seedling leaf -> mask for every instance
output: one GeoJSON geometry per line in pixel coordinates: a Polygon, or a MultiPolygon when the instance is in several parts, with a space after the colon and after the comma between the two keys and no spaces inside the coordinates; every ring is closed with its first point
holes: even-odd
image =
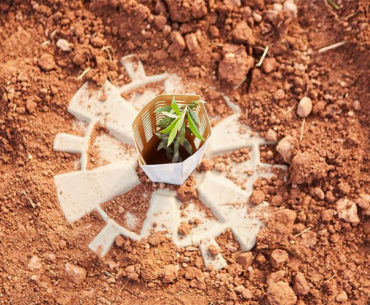
{"type": "Polygon", "coordinates": [[[161,141],[157,148],[157,152],[158,151],[166,147],[166,141],[161,141]]]}
{"type": "Polygon", "coordinates": [[[191,109],[189,109],[189,111],[190,115],[193,120],[198,126],[200,125],[200,121],[197,114],[191,109]]]}
{"type": "Polygon", "coordinates": [[[161,119],[157,125],[157,126],[161,128],[165,128],[169,125],[171,124],[174,119],[169,117],[165,117],[161,119]]]}
{"type": "Polygon", "coordinates": [[[182,121],[180,118],[178,120],[170,132],[168,140],[167,146],[170,146],[174,139],[181,125],[182,121]]]}
{"type": "Polygon", "coordinates": [[[173,110],[174,110],[177,115],[181,115],[181,112],[180,112],[178,107],[174,96],[173,97],[171,102],[171,106],[173,110]]]}
{"type": "Polygon", "coordinates": [[[190,115],[190,113],[188,113],[188,119],[189,127],[192,133],[198,138],[203,141],[205,141],[204,137],[200,134],[198,129],[190,115]]]}
{"type": "Polygon", "coordinates": [[[160,133],[165,134],[165,133],[169,133],[179,121],[180,119],[180,117],[179,117],[175,119],[169,126],[164,129],[160,131],[160,133]]]}
{"type": "Polygon", "coordinates": [[[186,127],[185,129],[185,124],[184,121],[180,129],[179,134],[179,141],[182,146],[184,144],[185,136],[186,127]]]}
{"type": "Polygon", "coordinates": [[[164,111],[161,113],[168,117],[173,118],[178,118],[179,116],[173,113],[165,111],[164,111]]]}
{"type": "Polygon", "coordinates": [[[157,108],[155,111],[155,113],[160,113],[165,111],[167,112],[171,111],[172,107],[171,109],[171,106],[164,106],[157,108]]]}
{"type": "Polygon", "coordinates": [[[184,143],[184,145],[183,145],[187,152],[191,155],[193,152],[193,151],[192,147],[189,141],[185,138],[184,143]]]}

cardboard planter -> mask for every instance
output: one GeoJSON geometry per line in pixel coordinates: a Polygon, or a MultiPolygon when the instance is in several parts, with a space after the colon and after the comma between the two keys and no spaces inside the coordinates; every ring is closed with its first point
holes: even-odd
{"type": "Polygon", "coordinates": [[[157,148],[160,140],[156,135],[157,129],[157,123],[165,116],[160,113],[155,113],[155,110],[160,107],[171,105],[171,101],[173,96],[175,97],[178,104],[187,104],[202,99],[197,95],[160,95],[149,102],[138,114],[132,125],[134,137],[138,154],[138,158],[139,164],[151,181],[180,185],[185,181],[194,170],[200,161],[205,151],[211,133],[211,129],[209,119],[204,104],[200,103],[194,110],[198,115],[200,122],[199,131],[206,141],[201,141],[192,134],[186,132],[186,137],[192,146],[194,153],[181,162],[175,163],[171,163],[153,164],[153,155],[157,152],[157,148]],[[151,160],[151,164],[148,164],[148,160],[151,160]]]}

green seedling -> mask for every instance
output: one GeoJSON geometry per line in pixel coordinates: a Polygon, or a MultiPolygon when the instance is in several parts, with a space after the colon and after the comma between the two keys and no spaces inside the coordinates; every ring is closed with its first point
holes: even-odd
{"type": "Polygon", "coordinates": [[[204,101],[198,101],[187,104],[177,104],[175,97],[173,97],[170,106],[164,106],[155,110],[155,113],[160,113],[164,116],[157,125],[159,129],[156,135],[158,136],[161,141],[158,146],[157,150],[165,149],[166,157],[174,163],[182,161],[179,150],[182,145],[190,155],[193,153],[193,148],[186,136],[189,132],[202,141],[206,141],[199,131],[200,121],[198,116],[195,110],[199,103],[204,103],[204,101]]]}

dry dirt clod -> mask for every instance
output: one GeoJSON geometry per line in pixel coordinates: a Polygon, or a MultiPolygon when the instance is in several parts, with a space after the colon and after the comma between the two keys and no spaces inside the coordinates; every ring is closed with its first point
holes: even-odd
{"type": "Polygon", "coordinates": [[[289,257],[288,253],[284,250],[279,249],[275,249],[271,254],[270,260],[273,267],[278,268],[285,264],[289,257]]]}
{"type": "Polygon", "coordinates": [[[29,100],[26,103],[26,108],[29,113],[34,113],[36,109],[37,105],[37,103],[33,102],[35,101],[29,100]]]}
{"type": "Polygon", "coordinates": [[[334,215],[334,212],[336,212],[332,209],[326,209],[328,210],[324,210],[321,215],[321,219],[325,222],[329,222],[333,219],[334,215]]]}
{"type": "Polygon", "coordinates": [[[293,152],[294,145],[294,141],[293,137],[289,136],[287,136],[280,140],[280,141],[276,147],[276,149],[278,152],[282,157],[285,162],[289,163],[291,160],[293,152]]]}
{"type": "Polygon", "coordinates": [[[179,31],[173,31],[170,36],[172,43],[169,48],[168,50],[170,55],[175,58],[179,58],[182,55],[186,45],[184,39],[179,31]]]}
{"type": "Polygon", "coordinates": [[[164,266],[162,281],[165,283],[171,283],[175,281],[178,277],[178,273],[179,267],[178,265],[177,265],[172,264],[164,266]]]}
{"type": "Polygon", "coordinates": [[[293,288],[295,293],[299,295],[305,295],[310,291],[310,287],[303,273],[299,272],[298,272],[294,280],[294,284],[293,288]]]}
{"type": "Polygon", "coordinates": [[[249,46],[253,46],[255,43],[255,38],[253,34],[252,30],[245,21],[242,21],[237,24],[235,28],[231,33],[231,35],[234,41],[238,43],[245,43],[249,45],[249,46]]]}
{"type": "Polygon", "coordinates": [[[226,168],[226,165],[223,163],[216,163],[214,167],[217,171],[221,172],[225,172],[226,168]]]}
{"type": "Polygon", "coordinates": [[[179,22],[185,22],[201,18],[206,15],[208,11],[207,9],[206,0],[185,0],[181,1],[175,0],[165,0],[169,11],[171,20],[179,22]]]}
{"type": "Polygon", "coordinates": [[[275,283],[271,283],[268,287],[267,294],[267,299],[270,305],[292,305],[296,304],[297,300],[297,298],[293,290],[289,285],[289,284],[285,282],[280,281],[275,283]]]}
{"type": "Polygon", "coordinates": [[[224,56],[219,64],[218,71],[219,77],[224,80],[231,85],[235,86],[239,85],[243,81],[244,81],[249,71],[254,65],[254,59],[247,54],[243,46],[234,45],[230,44],[226,44],[223,48],[223,52],[224,56]]]}
{"type": "Polygon", "coordinates": [[[208,253],[213,257],[217,256],[220,252],[220,250],[214,245],[210,245],[208,248],[208,253]]]}
{"type": "Polygon", "coordinates": [[[163,30],[165,25],[166,25],[167,21],[166,17],[164,16],[158,15],[160,16],[154,16],[154,22],[153,20],[154,25],[159,31],[163,30]]]}
{"type": "Polygon", "coordinates": [[[357,202],[360,208],[363,209],[364,214],[368,216],[370,216],[370,195],[368,194],[362,193],[359,195],[359,199],[358,197],[357,202]]]}
{"type": "Polygon", "coordinates": [[[259,190],[254,190],[251,195],[249,200],[252,204],[257,205],[263,202],[265,198],[265,195],[263,191],[259,190]]]}
{"type": "Polygon", "coordinates": [[[123,246],[125,242],[125,239],[120,235],[118,235],[115,239],[115,244],[119,247],[123,246]]]}
{"type": "Polygon", "coordinates": [[[213,169],[214,165],[214,161],[209,159],[203,159],[200,164],[199,166],[199,170],[202,171],[208,171],[213,169]]]}
{"type": "Polygon", "coordinates": [[[66,263],[65,266],[66,273],[69,279],[75,283],[78,284],[80,284],[85,280],[86,276],[87,273],[85,269],[81,267],[70,263],[66,263]]]}
{"type": "Polygon", "coordinates": [[[266,281],[267,285],[271,285],[269,284],[277,282],[284,278],[286,272],[283,270],[279,270],[279,271],[271,273],[268,276],[267,274],[266,281]]]}
{"type": "Polygon", "coordinates": [[[46,53],[41,56],[38,62],[39,67],[44,71],[49,71],[53,69],[55,69],[56,65],[54,59],[54,57],[50,54],[46,53]]]}
{"type": "Polygon", "coordinates": [[[360,220],[357,213],[357,205],[352,201],[345,197],[340,199],[337,202],[337,207],[338,217],[343,220],[347,222],[354,223],[358,223],[360,220]]]}
{"type": "Polygon", "coordinates": [[[237,286],[234,290],[236,293],[240,294],[243,299],[249,299],[253,298],[253,295],[251,291],[247,288],[242,285],[237,286]]]}
{"type": "Polygon", "coordinates": [[[308,97],[303,97],[300,101],[297,108],[297,113],[301,118],[305,118],[311,113],[312,109],[312,102],[310,98],[308,97]]]}
{"type": "Polygon", "coordinates": [[[264,72],[268,74],[276,70],[278,66],[278,64],[275,58],[273,57],[267,57],[269,58],[265,58],[262,64],[262,68],[264,72]]]}
{"type": "Polygon", "coordinates": [[[182,222],[178,228],[178,234],[185,236],[189,234],[191,232],[192,226],[185,222],[182,222]]]}
{"type": "Polygon", "coordinates": [[[125,272],[128,279],[134,281],[138,281],[139,279],[139,275],[135,267],[135,265],[130,265],[125,268],[125,272]]]}
{"type": "Polygon", "coordinates": [[[274,101],[275,100],[282,100],[285,96],[285,91],[283,89],[280,89],[276,90],[273,94],[274,101]]]}
{"type": "Polygon", "coordinates": [[[324,159],[315,151],[310,152],[306,151],[304,152],[300,152],[295,155],[292,159],[291,164],[289,169],[290,173],[290,178],[292,183],[299,184],[305,183],[311,184],[313,180],[321,179],[325,177],[328,169],[328,167],[324,159]]]}
{"type": "Polygon", "coordinates": [[[187,49],[192,53],[196,52],[199,48],[198,42],[195,34],[192,33],[187,35],[186,34],[185,38],[187,49]]]}
{"type": "Polygon", "coordinates": [[[250,266],[251,266],[253,259],[253,253],[251,252],[246,252],[239,254],[239,256],[237,257],[237,261],[245,270],[250,266]]]}

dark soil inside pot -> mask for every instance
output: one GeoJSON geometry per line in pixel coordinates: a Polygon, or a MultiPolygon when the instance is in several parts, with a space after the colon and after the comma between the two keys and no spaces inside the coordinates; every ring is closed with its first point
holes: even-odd
{"type": "MultiPolygon", "coordinates": [[[[162,149],[158,151],[157,150],[153,150],[150,154],[149,153],[145,159],[147,164],[149,165],[158,164],[172,163],[170,159],[168,159],[166,155],[166,151],[163,149],[162,149]]],[[[181,145],[179,150],[182,161],[183,161],[189,157],[192,156],[186,151],[187,150],[183,147],[181,145]]]]}

